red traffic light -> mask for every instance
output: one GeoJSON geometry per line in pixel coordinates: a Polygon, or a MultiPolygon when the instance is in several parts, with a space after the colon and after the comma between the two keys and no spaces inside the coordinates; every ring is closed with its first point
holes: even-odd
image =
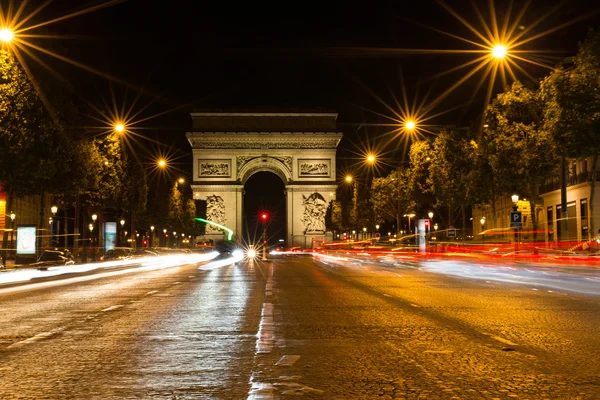
{"type": "Polygon", "coordinates": [[[264,212],[262,213],[261,213],[260,217],[263,222],[266,222],[268,219],[268,213],[264,212]]]}

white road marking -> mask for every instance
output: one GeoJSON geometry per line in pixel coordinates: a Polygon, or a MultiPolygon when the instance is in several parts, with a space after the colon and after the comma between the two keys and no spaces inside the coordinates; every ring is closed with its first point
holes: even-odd
{"type": "Polygon", "coordinates": [[[11,345],[7,347],[8,349],[20,347],[24,345],[30,344],[40,340],[49,338],[65,330],[67,328],[65,327],[60,327],[50,331],[41,333],[27,339],[18,342],[11,345]]]}
{"type": "Polygon", "coordinates": [[[451,350],[427,350],[423,352],[425,353],[440,354],[450,354],[454,352],[451,350]]]}
{"type": "Polygon", "coordinates": [[[507,339],[497,336],[491,336],[491,338],[502,343],[512,346],[517,346],[519,345],[507,339]]]}
{"type": "Polygon", "coordinates": [[[115,310],[120,308],[124,306],[122,305],[114,305],[112,306],[111,306],[102,310],[101,311],[105,312],[115,310]]]}
{"type": "MultiPolygon", "coordinates": [[[[273,280],[273,266],[269,264],[269,268],[265,290],[265,301],[263,305],[257,336],[255,359],[260,354],[270,353],[273,347],[274,339],[273,305],[268,298],[272,296],[273,280]]],[[[251,386],[248,395],[248,400],[274,400],[274,388],[272,384],[260,382],[259,374],[253,372],[250,380],[251,386]]]]}
{"type": "Polygon", "coordinates": [[[154,291],[150,291],[145,294],[146,295],[150,295],[154,294],[158,292],[158,290],[152,290],[154,291]]]}
{"type": "Polygon", "coordinates": [[[274,365],[279,366],[292,366],[300,357],[300,355],[285,355],[280,358],[280,360],[274,365]]]}

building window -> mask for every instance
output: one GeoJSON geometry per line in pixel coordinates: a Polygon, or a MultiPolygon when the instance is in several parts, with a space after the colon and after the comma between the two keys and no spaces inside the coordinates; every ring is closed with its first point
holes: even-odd
{"type": "Polygon", "coordinates": [[[588,208],[587,199],[581,199],[580,202],[580,216],[581,228],[582,240],[588,236],[588,228],[589,230],[588,221],[588,208]]]}
{"type": "Polygon", "coordinates": [[[553,207],[551,207],[553,206],[547,207],[547,225],[548,237],[548,241],[554,241],[554,230],[553,226],[554,222],[553,213],[553,207]]]}

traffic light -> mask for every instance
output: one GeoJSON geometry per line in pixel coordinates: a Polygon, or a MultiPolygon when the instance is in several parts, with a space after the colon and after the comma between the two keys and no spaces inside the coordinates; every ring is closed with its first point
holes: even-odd
{"type": "Polygon", "coordinates": [[[260,216],[262,222],[267,222],[269,216],[268,213],[264,212],[262,212],[260,216]]]}

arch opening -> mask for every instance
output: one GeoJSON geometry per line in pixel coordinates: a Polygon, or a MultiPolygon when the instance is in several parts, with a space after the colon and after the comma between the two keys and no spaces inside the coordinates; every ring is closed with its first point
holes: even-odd
{"type": "Polygon", "coordinates": [[[285,242],[280,242],[281,239],[286,240],[286,218],[287,214],[286,203],[286,187],[282,176],[271,169],[257,169],[248,174],[244,182],[243,213],[243,238],[244,242],[250,245],[262,242],[264,224],[261,218],[262,213],[267,213],[267,246],[285,245],[285,242]]]}

